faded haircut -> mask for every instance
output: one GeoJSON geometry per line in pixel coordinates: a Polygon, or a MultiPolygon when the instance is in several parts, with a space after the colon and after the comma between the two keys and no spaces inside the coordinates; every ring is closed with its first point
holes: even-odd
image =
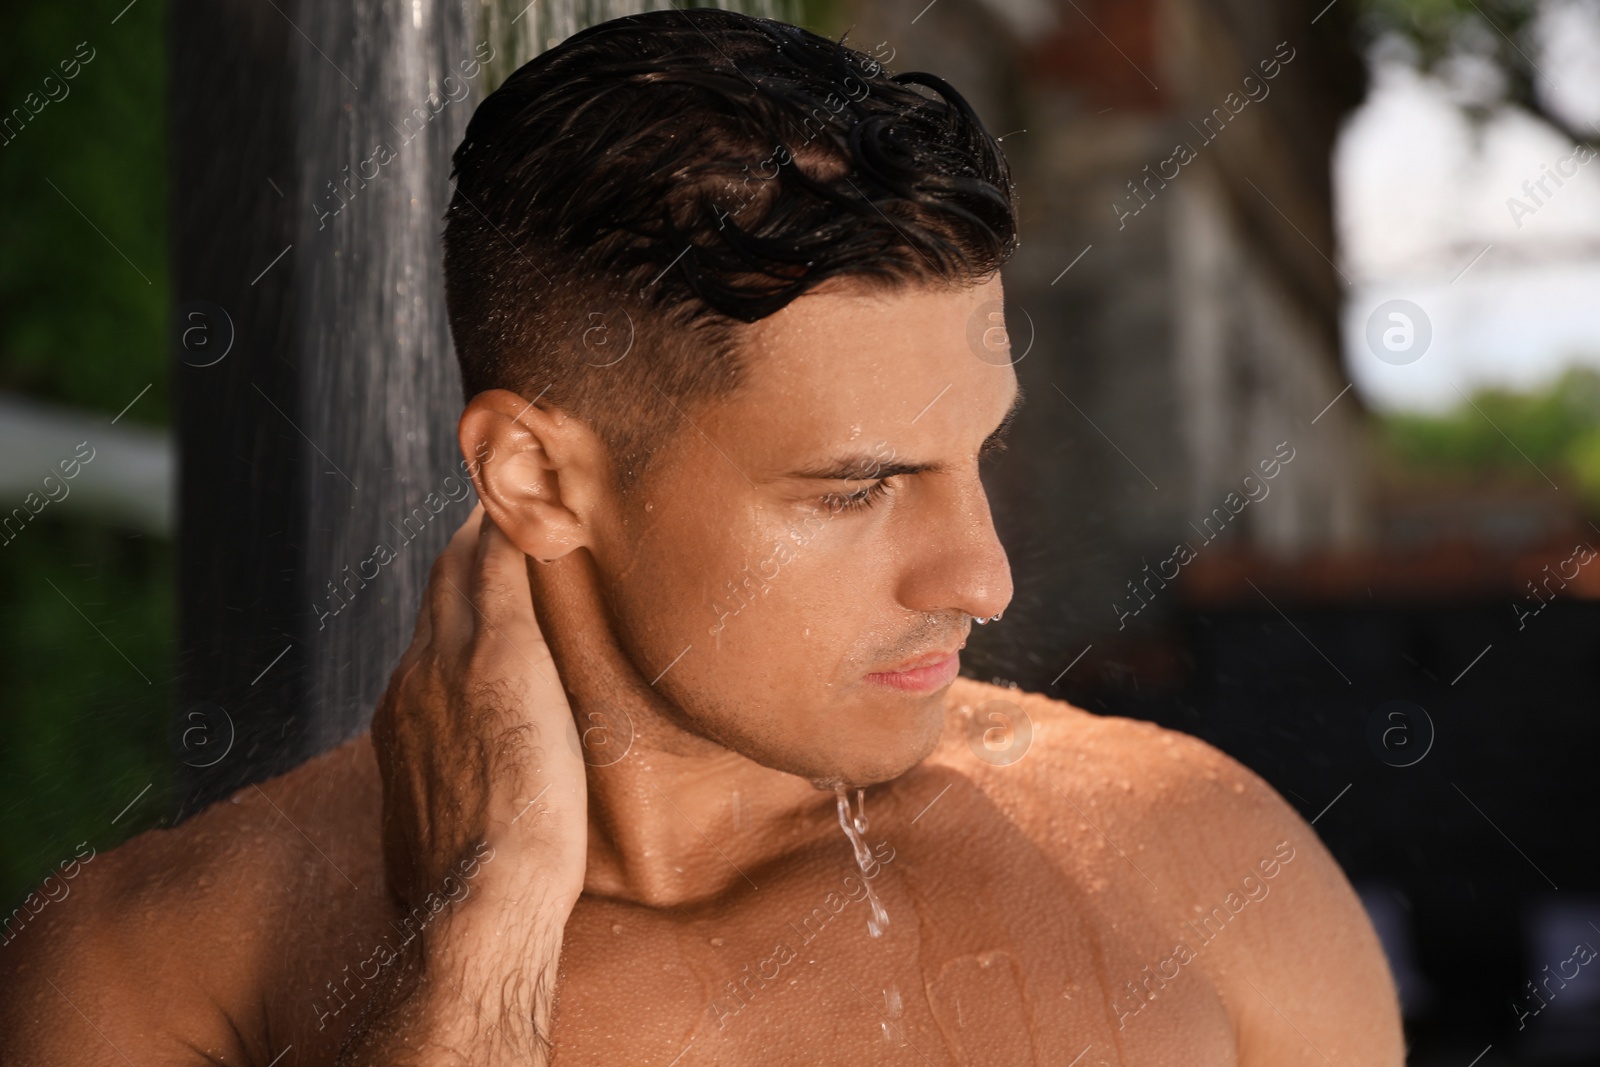
{"type": "Polygon", "coordinates": [[[456,188],[444,220],[444,267],[449,320],[466,396],[502,387],[587,420],[607,446],[624,490],[638,480],[656,450],[697,406],[733,393],[741,381],[740,342],[744,330],[830,278],[845,277],[876,287],[976,285],[995,274],[1016,248],[1015,192],[1005,157],[966,101],[944,80],[923,72],[893,73],[867,54],[794,26],[719,9],[652,11],[612,20],[579,32],[517,70],[478,107],[453,158],[456,188]]]}

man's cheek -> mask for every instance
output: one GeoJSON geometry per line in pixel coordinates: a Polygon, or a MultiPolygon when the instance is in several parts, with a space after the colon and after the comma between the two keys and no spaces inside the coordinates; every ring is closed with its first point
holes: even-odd
{"type": "Polygon", "coordinates": [[[765,590],[740,604],[724,599],[721,610],[737,612],[728,615],[719,634],[706,642],[717,683],[787,702],[811,700],[810,694],[839,683],[838,666],[856,629],[853,619],[843,618],[830,597],[842,583],[839,575],[812,569],[802,549],[789,564],[778,568],[775,578],[765,583],[765,590]]]}

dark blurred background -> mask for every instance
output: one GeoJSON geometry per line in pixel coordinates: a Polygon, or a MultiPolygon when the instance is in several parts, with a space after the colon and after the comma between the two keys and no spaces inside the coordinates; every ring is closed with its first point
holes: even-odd
{"type": "MultiPolygon", "coordinates": [[[[1600,561],[1600,348],[1600,9],[1596,0],[752,0],[738,8],[795,22],[956,84],[1005,143],[1020,187],[1023,241],[1005,276],[1012,347],[1029,401],[990,485],[1018,585],[1015,605],[974,644],[968,672],[1183,730],[1218,745],[1266,778],[1313,823],[1362,894],[1399,977],[1414,1065],[1600,1063],[1600,978],[1553,979],[1581,942],[1600,943],[1600,865],[1594,856],[1600,561]]],[[[0,45],[0,894],[7,914],[46,871],[86,842],[99,851],[295,763],[360,729],[406,633],[427,564],[471,501],[429,519],[383,586],[327,618],[328,587],[450,473],[456,390],[438,288],[436,225],[449,191],[446,162],[473,104],[519,63],[587,24],[655,5],[583,2],[204,3],[167,0],[60,5],[14,3],[0,45]],[[330,218],[334,185],[392,131],[407,140],[384,174],[330,218]],[[438,105],[439,74],[488,54],[465,102],[438,105]]]]}

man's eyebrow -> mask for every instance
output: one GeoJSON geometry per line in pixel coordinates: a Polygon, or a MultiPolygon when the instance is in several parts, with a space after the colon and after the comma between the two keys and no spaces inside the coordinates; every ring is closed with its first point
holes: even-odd
{"type": "MultiPolygon", "coordinates": [[[[803,479],[841,481],[874,480],[896,476],[926,473],[939,473],[945,469],[945,465],[937,462],[914,463],[898,462],[885,462],[885,457],[879,454],[860,453],[831,458],[814,465],[789,472],[787,477],[803,479]]],[[[1024,398],[1020,386],[1010,406],[996,428],[986,439],[980,451],[988,448],[1002,439],[1021,408],[1024,398]]]]}
{"type": "Polygon", "coordinates": [[[911,463],[885,462],[882,456],[864,453],[831,458],[819,464],[789,472],[788,477],[803,479],[844,481],[861,480],[875,480],[900,475],[908,475],[941,471],[944,465],[937,463],[911,463]]]}

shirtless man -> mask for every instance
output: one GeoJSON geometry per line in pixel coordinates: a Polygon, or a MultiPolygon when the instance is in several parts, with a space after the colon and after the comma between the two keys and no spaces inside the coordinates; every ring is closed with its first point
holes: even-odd
{"type": "Polygon", "coordinates": [[[0,951],[0,1062],[11,1065],[829,1064],[1399,1066],[1404,1052],[1394,989],[1379,945],[1352,889],[1312,829],[1257,776],[1194,738],[956,676],[972,623],[1000,616],[1013,592],[978,472],[1020,396],[995,317],[1014,232],[1010,183],[997,147],[956,97],[898,84],[871,59],[820,38],[728,13],[668,11],[614,22],[577,36],[523,69],[481,106],[456,157],[459,186],[446,229],[449,311],[469,397],[458,431],[482,503],[435,564],[413,638],[367,733],[281,777],[243,790],[173,829],[147,832],[79,870],[71,898],[46,909],[0,951]]]}

